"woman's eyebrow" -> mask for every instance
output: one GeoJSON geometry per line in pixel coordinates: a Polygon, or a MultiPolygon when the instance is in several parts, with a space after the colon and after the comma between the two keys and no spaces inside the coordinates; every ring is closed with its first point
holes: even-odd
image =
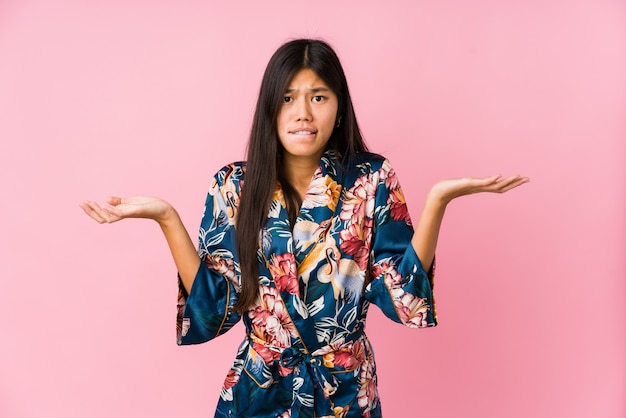
{"type": "MultiPolygon", "coordinates": [[[[313,88],[309,89],[310,92],[315,93],[322,92],[326,92],[330,91],[330,89],[326,87],[315,87],[317,88],[313,88]]],[[[297,90],[295,89],[287,89],[285,93],[288,94],[294,93],[297,90]]]]}

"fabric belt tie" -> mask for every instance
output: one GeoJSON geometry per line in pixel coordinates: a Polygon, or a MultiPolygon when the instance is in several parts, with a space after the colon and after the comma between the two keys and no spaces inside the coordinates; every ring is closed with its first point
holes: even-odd
{"type": "Polygon", "coordinates": [[[280,364],[284,367],[293,368],[293,385],[294,399],[291,418],[301,418],[311,416],[312,408],[314,408],[316,416],[320,417],[329,416],[334,417],[333,406],[329,397],[335,393],[339,385],[337,380],[323,364],[323,360],[321,356],[312,356],[308,353],[294,347],[288,347],[281,353],[280,364]]]}

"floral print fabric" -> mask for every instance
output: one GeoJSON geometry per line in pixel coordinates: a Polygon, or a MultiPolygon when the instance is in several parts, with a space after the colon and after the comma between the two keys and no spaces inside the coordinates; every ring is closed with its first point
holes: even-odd
{"type": "Polygon", "coordinates": [[[245,322],[246,336],[226,377],[217,406],[216,417],[381,417],[381,411],[373,350],[364,332],[366,316],[370,303],[376,304],[390,319],[416,329],[436,325],[431,274],[425,273],[411,244],[413,229],[402,191],[393,168],[382,156],[361,152],[351,163],[341,162],[333,152],[326,151],[313,177],[293,228],[289,222],[281,187],[277,185],[265,226],[259,234],[259,299],[242,317],[233,310],[240,284],[240,273],[235,243],[235,226],[239,199],[245,180],[245,163],[234,163],[223,168],[214,176],[208,195],[199,235],[199,254],[203,260],[189,295],[179,287],[178,344],[195,344],[208,341],[224,333],[240,320],[245,322]]]}

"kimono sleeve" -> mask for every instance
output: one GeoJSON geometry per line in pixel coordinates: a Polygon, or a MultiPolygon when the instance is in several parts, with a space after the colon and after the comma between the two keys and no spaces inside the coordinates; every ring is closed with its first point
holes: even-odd
{"type": "Polygon", "coordinates": [[[177,321],[177,344],[182,345],[203,343],[224,333],[230,329],[239,321],[240,317],[232,308],[238,298],[240,271],[236,253],[234,220],[239,198],[239,185],[233,178],[240,167],[228,166],[221,170],[213,179],[206,201],[204,213],[200,227],[198,252],[202,261],[188,295],[179,278],[178,312],[177,321]]]}
{"type": "Polygon", "coordinates": [[[371,280],[365,289],[365,298],[379,307],[388,318],[413,328],[433,326],[437,325],[433,293],[433,276],[434,268],[428,273],[424,270],[411,242],[414,232],[404,197],[395,172],[386,159],[372,180],[377,181],[375,203],[369,273],[371,280]]]}

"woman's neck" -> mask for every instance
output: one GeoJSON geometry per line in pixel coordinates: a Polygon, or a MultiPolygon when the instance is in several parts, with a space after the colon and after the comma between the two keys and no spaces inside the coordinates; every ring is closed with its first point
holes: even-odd
{"type": "Polygon", "coordinates": [[[284,171],[287,179],[291,185],[298,193],[303,201],[307,192],[309,185],[314,174],[319,165],[320,158],[303,158],[291,157],[284,160],[284,171]]]}

